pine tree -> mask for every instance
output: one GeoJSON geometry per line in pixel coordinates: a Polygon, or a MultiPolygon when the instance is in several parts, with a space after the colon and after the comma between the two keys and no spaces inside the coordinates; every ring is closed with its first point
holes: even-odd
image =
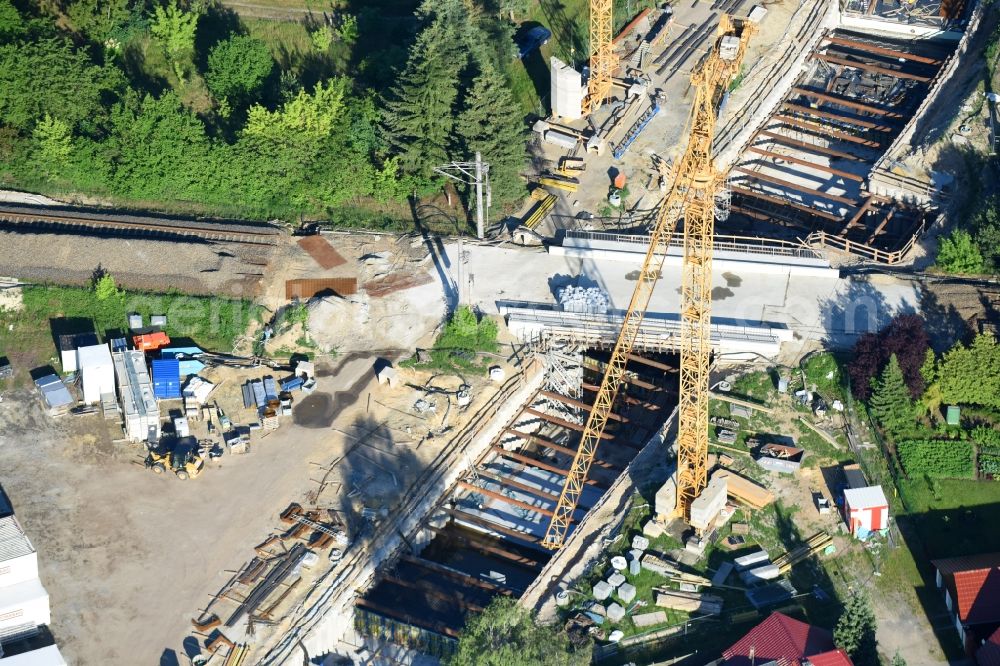
{"type": "Polygon", "coordinates": [[[426,189],[436,182],[432,168],[450,162],[449,149],[453,141],[455,107],[459,92],[460,74],[467,62],[467,57],[463,51],[460,24],[460,13],[452,1],[446,1],[439,10],[425,4],[420,13],[433,12],[430,22],[417,38],[412,48],[405,68],[386,100],[385,124],[390,145],[399,156],[402,172],[412,178],[416,189],[426,189]]]}
{"type": "Polygon", "coordinates": [[[907,666],[905,659],[901,656],[898,650],[897,650],[893,657],[891,661],[890,666],[907,666]]]}
{"type": "Polygon", "coordinates": [[[486,64],[473,82],[456,123],[456,132],[461,138],[466,156],[470,161],[478,150],[482,154],[482,159],[490,165],[489,173],[494,207],[512,202],[524,195],[524,185],[520,175],[526,159],[524,127],[519,113],[515,112],[516,106],[504,79],[490,64],[486,64]]]}
{"type": "Polygon", "coordinates": [[[926,385],[930,385],[937,381],[938,375],[936,354],[932,348],[928,348],[925,353],[924,361],[920,368],[920,373],[923,378],[926,385]]]}
{"type": "Polygon", "coordinates": [[[847,652],[856,666],[879,666],[880,662],[877,650],[876,627],[876,619],[868,598],[865,594],[855,594],[848,599],[843,612],[835,628],[833,636],[835,645],[847,652]]]}
{"type": "Polygon", "coordinates": [[[891,437],[895,438],[911,429],[915,419],[915,410],[896,355],[893,353],[888,364],[882,373],[870,400],[872,412],[882,426],[891,437]]]}

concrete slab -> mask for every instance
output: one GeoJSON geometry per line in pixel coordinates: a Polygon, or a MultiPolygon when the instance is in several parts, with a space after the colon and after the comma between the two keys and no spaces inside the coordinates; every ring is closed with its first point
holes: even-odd
{"type": "Polygon", "coordinates": [[[654,612],[646,613],[632,616],[633,623],[638,627],[648,627],[667,622],[667,617],[665,611],[656,611],[654,612]]]}
{"type": "Polygon", "coordinates": [[[616,603],[612,603],[607,608],[607,615],[608,619],[614,622],[621,621],[625,616],[625,609],[620,605],[616,603]]]}
{"type": "MultiPolygon", "coordinates": [[[[801,337],[801,346],[816,340],[835,347],[849,347],[864,333],[877,331],[897,313],[917,311],[920,304],[920,291],[917,283],[889,276],[825,277],[793,277],[781,274],[741,274],[729,271],[715,271],[713,275],[713,322],[739,324],[767,322],[786,325],[801,337]]],[[[497,302],[511,300],[555,304],[554,289],[569,284],[597,285],[608,293],[612,308],[626,308],[635,286],[635,267],[621,262],[550,255],[538,251],[463,244],[462,287],[463,301],[480,307],[487,312],[497,312],[497,302]]],[[[649,313],[674,314],[679,310],[680,268],[667,266],[653,294],[649,313]]],[[[439,260],[444,278],[452,285],[458,285],[457,244],[447,244],[439,260]]]]}

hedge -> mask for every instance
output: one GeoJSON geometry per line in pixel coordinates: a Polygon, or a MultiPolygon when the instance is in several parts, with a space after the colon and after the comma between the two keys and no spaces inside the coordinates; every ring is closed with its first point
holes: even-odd
{"type": "Polygon", "coordinates": [[[908,475],[948,478],[970,478],[974,477],[973,458],[973,446],[970,442],[950,440],[911,440],[898,443],[898,452],[904,469],[908,475]]]}

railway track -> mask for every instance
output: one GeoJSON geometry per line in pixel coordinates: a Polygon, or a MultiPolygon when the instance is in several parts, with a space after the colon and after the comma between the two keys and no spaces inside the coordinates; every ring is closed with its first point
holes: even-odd
{"type": "Polygon", "coordinates": [[[217,222],[161,219],[149,217],[70,209],[55,209],[5,205],[0,207],[0,228],[16,229],[63,229],[78,233],[113,233],[162,238],[172,240],[191,240],[269,246],[276,245],[281,234],[280,229],[269,224],[254,225],[221,221],[217,222]]]}

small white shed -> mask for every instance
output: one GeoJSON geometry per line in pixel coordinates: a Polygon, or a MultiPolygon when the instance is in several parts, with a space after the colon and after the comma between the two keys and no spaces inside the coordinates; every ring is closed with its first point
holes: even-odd
{"type": "Polygon", "coordinates": [[[81,376],[83,388],[83,403],[88,404],[94,404],[100,402],[102,394],[115,394],[115,382],[114,365],[109,347],[105,344],[77,348],[77,365],[81,376]]]}
{"type": "Polygon", "coordinates": [[[38,578],[37,553],[15,517],[11,515],[0,519],[0,598],[2,598],[4,588],[38,578]]]}

